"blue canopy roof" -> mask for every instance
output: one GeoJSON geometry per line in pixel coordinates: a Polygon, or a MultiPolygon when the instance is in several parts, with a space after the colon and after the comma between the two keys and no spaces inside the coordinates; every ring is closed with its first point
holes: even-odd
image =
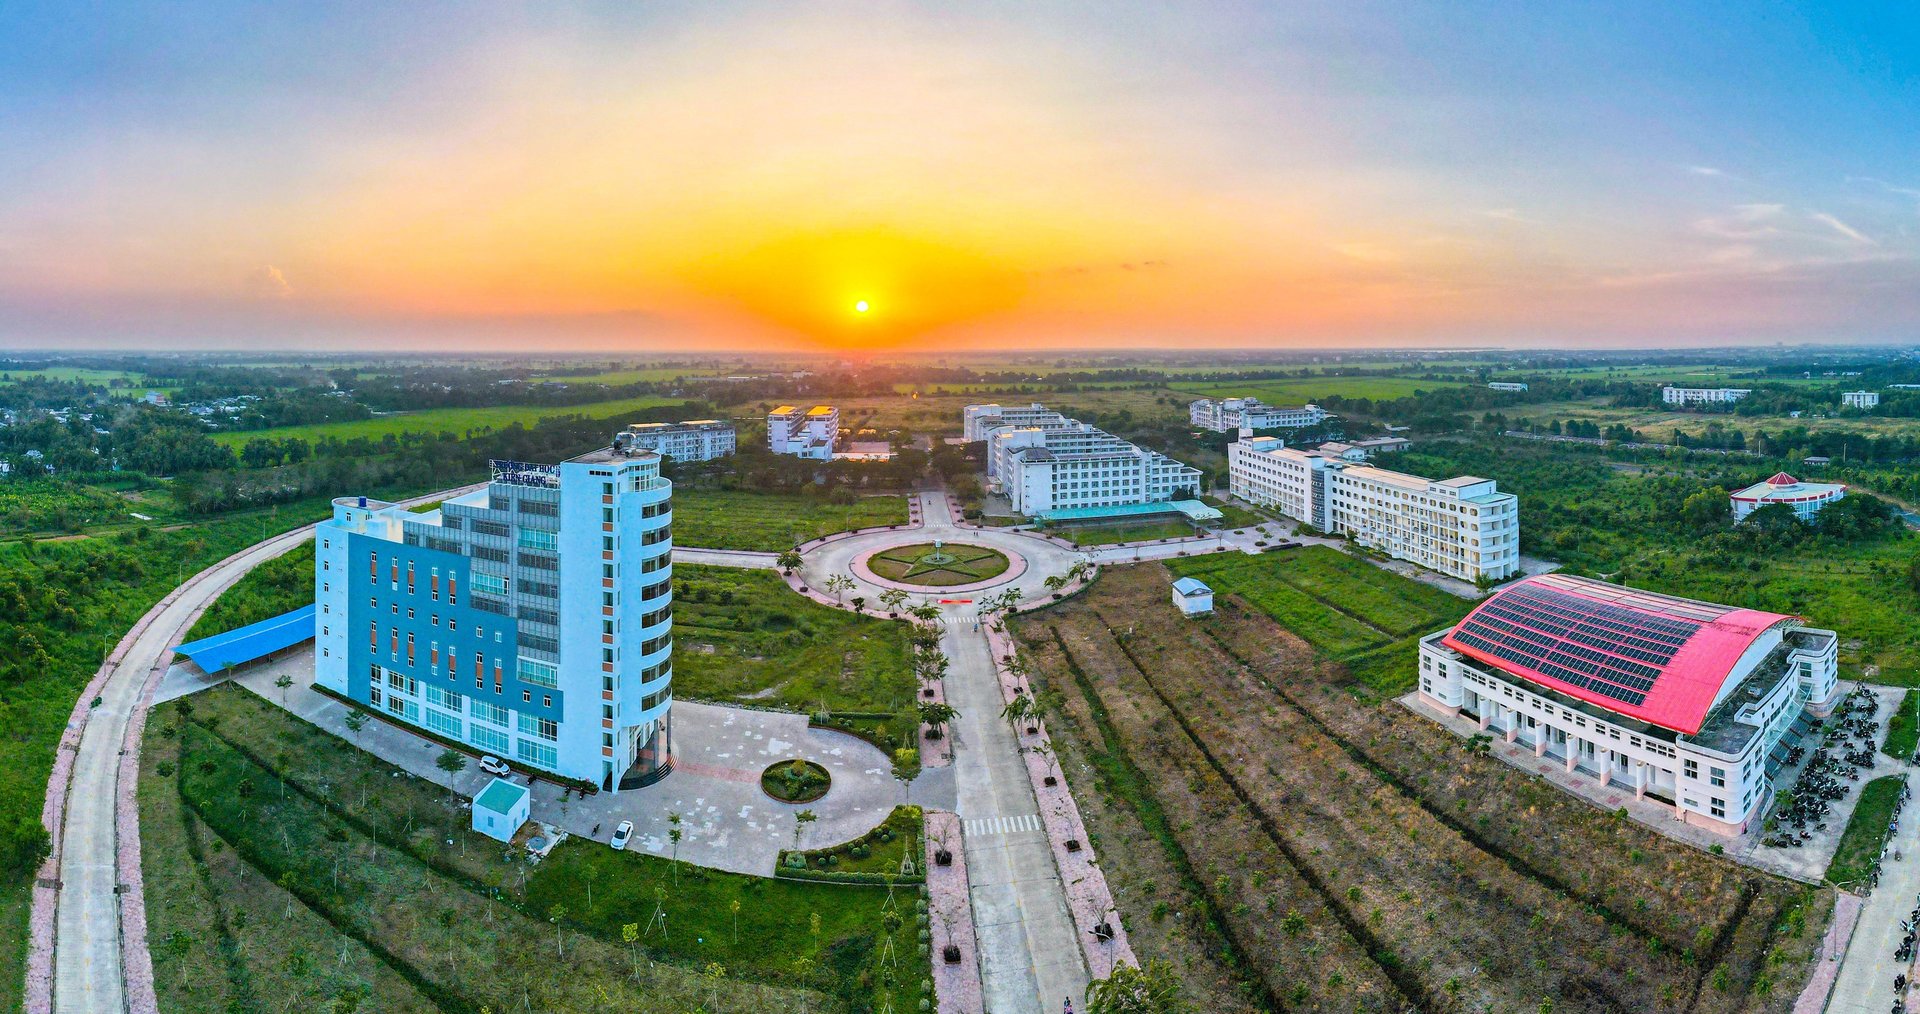
{"type": "Polygon", "coordinates": [[[236,665],[246,663],[314,638],[316,628],[316,605],[309,604],[296,610],[223,633],[180,645],[176,651],[187,656],[206,673],[217,674],[230,663],[236,665]]]}
{"type": "Polygon", "coordinates": [[[1191,596],[1203,594],[1212,594],[1209,586],[1197,579],[1190,577],[1182,577],[1173,582],[1173,589],[1184,596],[1191,596]]]}

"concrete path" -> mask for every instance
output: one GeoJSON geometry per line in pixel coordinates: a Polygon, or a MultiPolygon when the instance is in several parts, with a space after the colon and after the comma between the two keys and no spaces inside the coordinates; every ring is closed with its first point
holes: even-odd
{"type": "Polygon", "coordinates": [[[956,812],[970,830],[963,836],[986,1007],[995,1014],[1039,1014],[1060,1011],[1062,999],[1083,1000],[1089,976],[1024,762],[1011,729],[1001,719],[1001,695],[986,636],[967,627],[949,627],[942,644],[952,663],[945,681],[948,698],[961,714],[951,725],[955,748],[956,812]]]}
{"type": "Polygon", "coordinates": [[[1889,843],[1889,855],[1883,864],[1879,883],[1866,900],[1840,968],[1827,1009],[1830,1014],[1886,1014],[1893,1000],[1902,995],[1894,990],[1895,975],[1912,973],[1912,962],[1895,962],[1894,953],[1903,935],[1901,924],[1920,903],[1920,800],[1910,798],[1899,810],[1900,832],[1889,843]],[[1903,858],[1894,860],[1891,849],[1900,849],[1903,858]]]}
{"type": "Polygon", "coordinates": [[[700,565],[755,569],[777,569],[778,554],[766,552],[707,549],[675,545],[672,550],[673,561],[700,565]]]}
{"type": "MultiPolygon", "coordinates": [[[[155,1011],[139,866],[138,813],[133,794],[140,734],[150,695],[170,662],[173,648],[211,602],[256,566],[312,538],[311,526],[274,537],[204,569],[153,607],[116,650],[85,691],[61,750],[72,750],[71,763],[56,762],[44,815],[56,847],[41,873],[33,902],[26,1005],[29,1012],[155,1011]],[[77,743],[67,746],[78,723],[77,743]]],[[[465,491],[457,490],[409,500],[423,503],[465,491]]]]}
{"type": "Polygon", "coordinates": [[[1052,593],[1043,584],[1048,577],[1064,573],[1077,563],[1088,559],[1084,553],[1037,536],[1016,532],[962,527],[956,524],[944,493],[924,492],[916,494],[921,520],[920,526],[895,530],[874,530],[812,544],[804,553],[800,576],[810,588],[822,588],[830,576],[849,576],[857,586],[843,596],[847,600],[863,595],[871,607],[889,587],[870,579],[854,564],[862,557],[890,547],[936,541],[979,545],[1021,558],[1024,564],[972,591],[958,594],[935,587],[910,595],[909,604],[959,597],[977,599],[1002,594],[1008,589],[1017,590],[1024,601],[1037,602],[1052,593]]]}

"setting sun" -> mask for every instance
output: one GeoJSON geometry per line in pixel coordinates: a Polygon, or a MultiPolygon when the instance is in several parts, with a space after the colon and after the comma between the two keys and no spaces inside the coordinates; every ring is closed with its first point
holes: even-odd
{"type": "Polygon", "coordinates": [[[865,300],[859,300],[854,304],[854,308],[857,313],[866,313],[869,309],[869,303],[865,300]]]}

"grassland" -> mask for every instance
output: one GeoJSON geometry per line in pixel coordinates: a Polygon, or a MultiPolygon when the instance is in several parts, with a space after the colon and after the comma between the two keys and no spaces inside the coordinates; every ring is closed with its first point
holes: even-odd
{"type": "Polygon", "coordinates": [[[1192,398],[1255,397],[1267,403],[1280,405],[1305,403],[1333,396],[1387,400],[1413,396],[1420,392],[1463,386],[1457,382],[1398,377],[1333,376],[1276,380],[1175,382],[1169,387],[1192,398]]]}
{"type": "Polygon", "coordinates": [[[655,383],[668,382],[684,377],[692,378],[721,375],[729,371],[716,367],[676,366],[623,369],[565,375],[540,377],[541,382],[594,383],[612,386],[621,386],[639,383],[655,383]]]}
{"type": "Polygon", "coordinates": [[[873,1010],[889,997],[896,1011],[914,1008],[928,959],[917,951],[910,893],[891,927],[880,910],[885,891],[844,885],[790,882],[704,870],[576,839],[563,843],[535,869],[467,829],[442,788],[407,775],[236,687],[224,687],[157,709],[147,741],[159,747],[142,780],[142,807],[161,819],[146,837],[148,869],[192,868],[161,833],[198,821],[241,860],[267,892],[260,901],[196,892],[190,878],[166,873],[149,888],[155,940],[190,935],[181,947],[156,947],[156,977],[199,987],[179,1009],[282,1009],[354,987],[334,966],[341,954],[362,980],[400,980],[391,1008],[383,991],[377,1009],[510,1010],[752,1011],[873,1010]],[[657,906],[665,912],[670,932],[655,926],[628,944],[621,927],[647,928],[657,906]],[[890,975],[881,965],[881,944],[890,935],[898,962],[890,975]],[[296,951],[312,958],[291,975],[296,951]],[[168,796],[178,815],[167,828],[168,796]]]}
{"type": "Polygon", "coordinates": [[[674,536],[676,545],[721,549],[778,552],[826,534],[862,528],[906,524],[909,518],[906,497],[895,495],[863,496],[843,505],[819,496],[681,487],[674,491],[674,536]]]}
{"type": "Polygon", "coordinates": [[[1046,531],[1081,546],[1109,545],[1130,542],[1140,542],[1191,537],[1196,534],[1196,527],[1188,521],[1176,519],[1160,519],[1121,524],[1073,524],[1061,526],[1049,526],[1046,531]]]}
{"type": "Polygon", "coordinates": [[[314,602],[314,545],[309,540],[284,554],[256,567],[220,595],[193,626],[184,640],[189,641],[211,636],[274,617],[314,602]]]}
{"type": "MultiPolygon", "coordinates": [[[[1036,669],[1034,680],[1068,770],[1093,770],[1089,826],[1104,844],[1103,862],[1138,955],[1175,960],[1207,1010],[1507,1010],[1762,1011],[1791,1001],[1807,971],[1831,895],[1738,868],[1565,795],[1498,760],[1474,754],[1447,731],[1353,684],[1347,669],[1270,618],[1229,595],[1209,620],[1186,620],[1165,605],[1170,575],[1161,567],[1111,568],[1089,593],[1016,620],[1016,634],[1036,669]]],[[[1369,603],[1377,623],[1394,619],[1369,603]]]]}
{"type": "Polygon", "coordinates": [[[108,386],[118,379],[128,384],[127,397],[142,395],[148,390],[165,390],[164,388],[139,386],[142,375],[133,372],[116,370],[69,367],[54,367],[34,370],[10,370],[0,371],[0,384],[17,382],[36,377],[51,381],[74,382],[103,386],[108,386]]]}
{"type": "Polygon", "coordinates": [[[314,442],[330,439],[345,441],[363,438],[373,441],[410,434],[436,435],[444,432],[459,435],[497,431],[518,424],[531,428],[542,419],[576,415],[595,419],[612,418],[645,409],[678,403],[678,399],[650,396],[629,398],[567,406],[500,406],[480,408],[449,408],[387,414],[369,419],[214,434],[214,440],[237,450],[251,439],[298,439],[314,442]]]}
{"type": "Polygon", "coordinates": [[[978,545],[950,544],[938,548],[930,543],[895,547],[875,554],[868,561],[869,569],[879,576],[908,584],[933,587],[966,584],[988,579],[1006,571],[1010,565],[1007,555],[978,545]],[[938,553],[938,562],[928,561],[938,553]]]}
{"type": "Polygon", "coordinates": [[[1827,880],[1835,885],[1860,885],[1870,876],[1889,833],[1890,823],[1899,806],[1899,797],[1905,783],[1900,776],[1890,775],[1871,780],[1861,789],[1861,796],[1845,829],[1826,874],[1827,880]]]}
{"type": "MultiPolygon", "coordinates": [[[[58,532],[73,533],[103,524],[125,525],[137,522],[130,513],[140,506],[124,498],[95,488],[50,480],[0,481],[0,537],[58,532]]],[[[152,509],[141,512],[152,514],[152,509]]]]}
{"type": "Polygon", "coordinates": [[[887,741],[888,748],[916,746],[915,685],[907,664],[906,624],[856,615],[821,605],[794,593],[772,572],[678,564],[675,568],[675,692],[682,697],[777,707],[810,714],[829,712],[887,716],[865,721],[860,730],[887,741]]]}
{"type": "Polygon", "coordinates": [[[1511,420],[1537,420],[1543,424],[1553,420],[1592,422],[1604,429],[1617,423],[1639,431],[1649,442],[1669,442],[1675,430],[1696,438],[1707,433],[1710,427],[1741,430],[1750,434],[1757,429],[1776,433],[1794,427],[1816,428],[1822,432],[1847,433],[1865,436],[1920,436],[1920,418],[1820,416],[1811,411],[1796,419],[1785,415],[1734,415],[1723,413],[1678,412],[1648,407],[1614,407],[1608,398],[1592,398],[1569,401],[1526,404],[1503,410],[1511,420]]]}
{"type": "Polygon", "coordinates": [[[1920,745],[1920,692],[1908,691],[1902,697],[1901,703],[1890,718],[1882,746],[1882,753],[1901,760],[1909,759],[1920,745]]]}
{"type": "Polygon", "coordinates": [[[1200,578],[1212,587],[1217,598],[1235,595],[1316,647],[1328,657],[1348,662],[1382,693],[1396,693],[1413,683],[1412,647],[1419,636],[1458,620],[1472,604],[1431,586],[1396,575],[1329,547],[1309,546],[1302,549],[1250,557],[1239,553],[1201,555],[1168,562],[1177,574],[1200,578]]]}

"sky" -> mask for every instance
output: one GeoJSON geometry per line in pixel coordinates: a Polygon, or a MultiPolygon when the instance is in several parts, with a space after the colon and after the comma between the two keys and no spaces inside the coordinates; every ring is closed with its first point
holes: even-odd
{"type": "Polygon", "coordinates": [[[1768,3],[1082,3],[150,4],[0,5],[0,347],[687,351],[1115,347],[1647,347],[1920,340],[1920,4],[1768,3]]]}

